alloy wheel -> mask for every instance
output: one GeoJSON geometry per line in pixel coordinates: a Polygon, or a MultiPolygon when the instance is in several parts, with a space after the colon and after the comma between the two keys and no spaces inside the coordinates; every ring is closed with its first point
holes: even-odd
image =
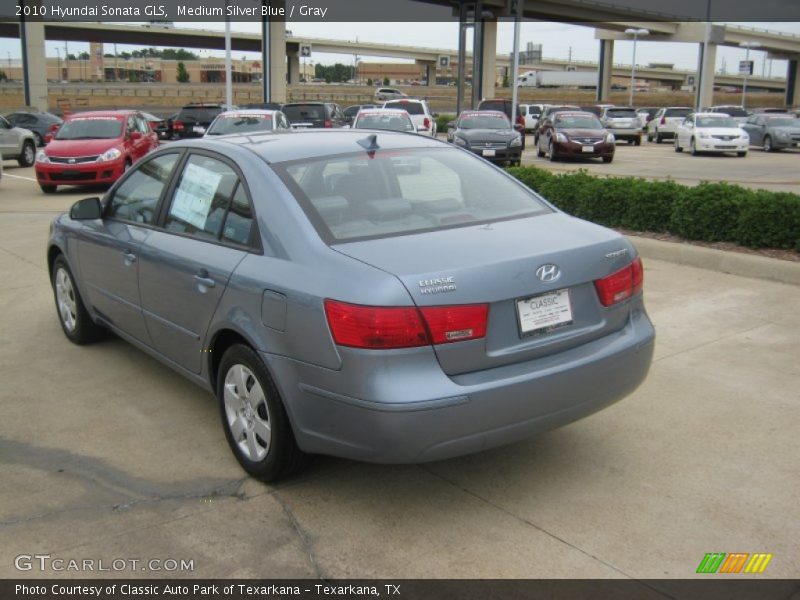
{"type": "Polygon", "coordinates": [[[258,380],[250,369],[242,364],[234,364],[227,371],[224,382],[224,402],[226,421],[235,442],[242,454],[251,461],[256,462],[262,460],[267,454],[270,448],[271,436],[271,419],[264,392],[258,380]]]}
{"type": "Polygon", "coordinates": [[[77,305],[75,293],[71,279],[65,268],[59,268],[56,273],[56,296],[60,317],[65,328],[70,332],[74,332],[77,325],[77,305]]]}

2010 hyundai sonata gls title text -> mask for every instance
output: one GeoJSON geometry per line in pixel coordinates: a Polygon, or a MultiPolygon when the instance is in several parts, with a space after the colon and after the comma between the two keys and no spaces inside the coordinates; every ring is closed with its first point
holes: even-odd
{"type": "Polygon", "coordinates": [[[621,399],[642,383],[651,362],[655,334],[642,301],[643,268],[633,246],[619,234],[563,214],[499,169],[463,150],[437,140],[406,133],[337,130],[239,136],[169,144],[138,163],[101,199],[83,199],[53,223],[47,251],[58,313],[65,335],[77,344],[91,341],[108,328],[216,394],[225,431],[236,458],[250,474],[269,481],[297,469],[307,454],[319,453],[385,463],[432,461],[490,448],[574,421],[621,399]]]}

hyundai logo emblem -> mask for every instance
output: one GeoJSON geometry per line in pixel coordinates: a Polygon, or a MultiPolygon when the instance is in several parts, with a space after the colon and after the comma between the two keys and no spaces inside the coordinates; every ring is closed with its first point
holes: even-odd
{"type": "Polygon", "coordinates": [[[560,270],[556,265],[552,264],[546,264],[539,267],[536,271],[536,276],[543,282],[551,282],[555,281],[560,278],[561,274],[560,270]]]}

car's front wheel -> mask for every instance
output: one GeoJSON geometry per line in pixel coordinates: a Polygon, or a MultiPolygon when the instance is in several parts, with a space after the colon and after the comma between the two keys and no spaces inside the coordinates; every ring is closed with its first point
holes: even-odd
{"type": "Polygon", "coordinates": [[[217,395],[226,438],[237,460],[247,473],[262,481],[272,481],[289,475],[301,469],[307,461],[307,456],[298,448],[285,408],[275,385],[260,357],[248,345],[236,344],[226,350],[221,360],[217,376],[217,395]]]}
{"type": "Polygon", "coordinates": [[[17,160],[20,167],[29,167],[34,164],[36,153],[35,142],[31,140],[28,140],[23,143],[22,151],[17,160]]]}
{"type": "Polygon", "coordinates": [[[103,333],[103,328],[95,323],[91,318],[76,287],[72,274],[63,255],[59,255],[54,262],[51,276],[56,306],[61,326],[67,338],[75,344],[85,344],[99,339],[103,333]]]}
{"type": "Polygon", "coordinates": [[[764,137],[763,144],[763,151],[766,152],[771,152],[774,150],[771,138],[768,134],[767,136],[764,137]]]}

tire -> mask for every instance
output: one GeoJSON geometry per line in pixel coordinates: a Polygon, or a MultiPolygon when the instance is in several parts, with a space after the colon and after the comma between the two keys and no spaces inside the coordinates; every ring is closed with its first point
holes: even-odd
{"type": "Polygon", "coordinates": [[[773,148],[771,137],[768,135],[764,137],[763,144],[763,151],[766,152],[773,152],[774,150],[774,146],[773,148]]]}
{"type": "Polygon", "coordinates": [[[740,151],[742,152],[737,152],[737,156],[740,157],[746,157],[748,153],[746,152],[748,151],[740,151]]]}
{"type": "Polygon", "coordinates": [[[674,138],[674,149],[676,153],[680,153],[683,152],[683,148],[679,145],[679,139],[677,135],[677,133],[674,138]]]}
{"type": "Polygon", "coordinates": [[[72,342],[79,345],[90,343],[103,337],[104,329],[92,320],[81,298],[66,260],[63,255],[59,255],[54,262],[51,274],[51,280],[57,312],[62,329],[67,338],[72,342]]]}
{"type": "Polygon", "coordinates": [[[40,188],[44,194],[52,194],[56,192],[57,186],[53,185],[48,185],[40,184],[40,188]]]}
{"type": "Polygon", "coordinates": [[[607,164],[612,162],[613,160],[613,156],[604,156],[606,157],[602,157],[602,161],[607,164]]]}
{"type": "Polygon", "coordinates": [[[692,138],[690,142],[690,152],[692,156],[697,156],[698,152],[696,148],[696,144],[694,138],[692,138]]]}
{"type": "Polygon", "coordinates": [[[556,162],[558,159],[555,154],[554,147],[552,141],[549,145],[548,150],[549,158],[550,162],[556,162]]]}
{"type": "Polygon", "coordinates": [[[303,468],[308,462],[309,457],[298,448],[284,405],[276,387],[261,358],[247,345],[235,344],[226,350],[221,360],[217,376],[217,394],[222,422],[229,445],[238,462],[249,475],[264,482],[268,482],[287,477],[303,468]]]}
{"type": "Polygon", "coordinates": [[[655,141],[657,144],[661,144],[663,141],[663,139],[661,135],[660,134],[656,134],[655,141]]]}
{"type": "Polygon", "coordinates": [[[648,132],[646,136],[648,142],[653,142],[654,140],[653,135],[648,132]]]}
{"type": "Polygon", "coordinates": [[[638,137],[633,140],[633,144],[636,146],[640,146],[641,144],[641,137],[638,137]]]}
{"type": "Polygon", "coordinates": [[[537,156],[540,158],[544,158],[546,154],[545,151],[543,151],[537,142],[536,146],[537,150],[537,156]]]}
{"type": "Polygon", "coordinates": [[[17,160],[20,167],[29,167],[34,164],[36,155],[36,147],[34,142],[30,140],[26,140],[23,144],[22,150],[17,160]]]}

